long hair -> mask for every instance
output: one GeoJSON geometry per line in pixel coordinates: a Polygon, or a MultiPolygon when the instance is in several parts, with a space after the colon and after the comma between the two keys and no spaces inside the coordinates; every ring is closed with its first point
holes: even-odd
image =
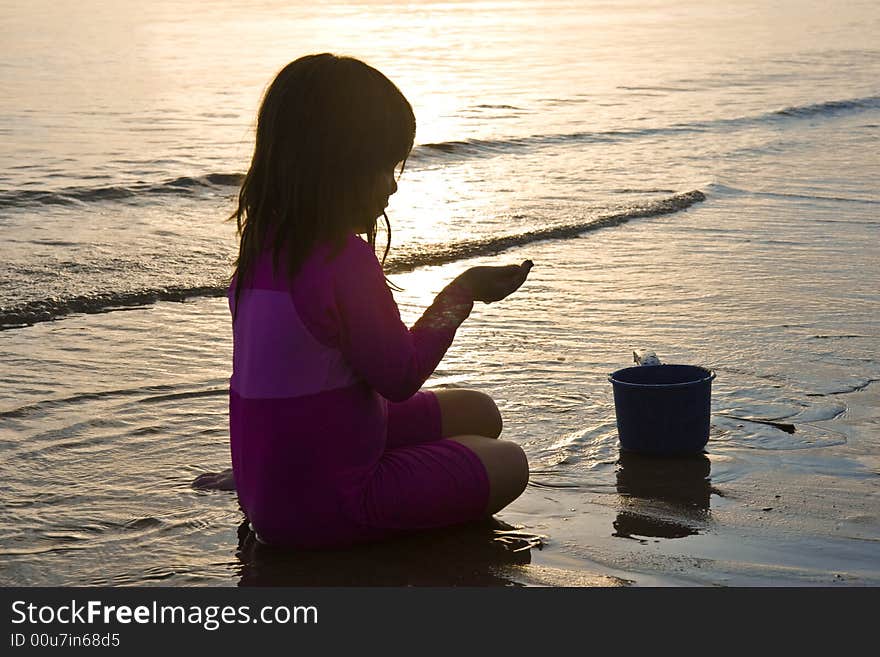
{"type": "MultiPolygon", "coordinates": [[[[274,269],[284,266],[291,280],[313,247],[320,242],[329,242],[339,249],[350,232],[366,232],[370,244],[375,248],[376,217],[370,215],[377,176],[406,160],[415,140],[415,119],[412,108],[398,88],[379,71],[354,58],[325,53],[302,57],[282,68],[268,88],[259,109],[253,159],[239,191],[238,206],[229,218],[236,220],[240,240],[238,256],[235,263],[236,301],[260,254],[271,248],[274,269]]],[[[390,247],[390,222],[384,213],[388,236],[383,263],[390,247]]]]}

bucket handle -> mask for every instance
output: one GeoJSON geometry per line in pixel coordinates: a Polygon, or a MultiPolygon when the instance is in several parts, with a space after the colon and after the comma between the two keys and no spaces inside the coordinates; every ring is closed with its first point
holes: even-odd
{"type": "Polygon", "coordinates": [[[647,388],[658,387],[667,388],[682,387],[692,385],[696,383],[710,382],[714,380],[717,375],[715,369],[703,368],[709,372],[709,376],[698,380],[671,384],[657,384],[633,383],[616,380],[613,377],[614,373],[608,374],[608,382],[615,383],[621,385],[635,387],[649,387],[647,388]]]}

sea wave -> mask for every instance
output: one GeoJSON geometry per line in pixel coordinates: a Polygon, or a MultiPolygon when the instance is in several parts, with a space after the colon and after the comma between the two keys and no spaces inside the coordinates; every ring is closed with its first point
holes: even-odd
{"type": "Polygon", "coordinates": [[[817,201],[839,203],[849,203],[871,205],[880,205],[880,200],[874,199],[844,196],[831,196],[819,194],[796,193],[790,192],[757,191],[718,183],[711,183],[707,186],[713,193],[735,195],[744,195],[765,198],[792,199],[799,199],[813,202],[817,201]]]}
{"type": "Polygon", "coordinates": [[[808,117],[833,115],[873,109],[880,109],[880,96],[875,95],[860,98],[841,100],[834,100],[799,106],[794,106],[774,111],[770,116],[803,118],[808,117]]]}
{"type": "MultiPolygon", "coordinates": [[[[407,167],[440,166],[462,160],[500,156],[551,146],[574,144],[607,143],[693,133],[709,133],[721,130],[744,129],[783,122],[828,117],[880,109],[880,95],[840,100],[832,100],[769,111],[748,116],[697,121],[647,128],[543,134],[487,139],[465,139],[418,144],[407,159],[407,167]]],[[[0,209],[38,205],[76,205],[105,201],[138,200],[143,197],[175,195],[188,196],[207,190],[229,192],[230,188],[240,186],[244,173],[208,173],[200,176],[184,176],[160,182],[139,182],[130,184],[99,187],[69,187],[57,190],[18,190],[0,191],[0,209]]]]}
{"type": "Polygon", "coordinates": [[[115,201],[149,196],[172,195],[192,195],[200,191],[240,185],[244,175],[237,173],[210,173],[200,176],[184,176],[156,183],[140,182],[130,184],[95,187],[68,187],[57,190],[22,190],[0,191],[0,208],[8,208],[38,205],[61,205],[74,206],[103,201],[115,201]]]}
{"type": "MultiPolygon", "coordinates": [[[[682,211],[706,198],[700,190],[686,192],[624,208],[617,212],[576,222],[521,233],[453,243],[449,245],[434,245],[416,253],[397,257],[389,262],[386,268],[390,275],[422,267],[500,253],[511,248],[539,241],[566,239],[597,229],[621,225],[633,219],[653,217],[682,211]]],[[[10,307],[0,307],[0,330],[24,327],[40,322],[56,320],[66,315],[77,313],[96,313],[145,306],[161,301],[180,301],[196,297],[218,297],[226,294],[227,282],[206,285],[165,287],[153,289],[107,291],[93,294],[64,296],[30,300],[10,307]]]]}
{"type": "MultiPolygon", "coordinates": [[[[734,129],[745,129],[786,122],[820,118],[880,109],[880,95],[829,101],[783,108],[741,117],[712,119],[645,128],[528,135],[486,139],[475,138],[417,144],[406,161],[409,168],[441,166],[466,159],[494,157],[552,146],[575,144],[608,143],[694,133],[709,133],[734,129]]],[[[93,202],[112,201],[169,195],[191,195],[207,190],[228,193],[230,188],[240,186],[244,173],[214,173],[197,176],[185,176],[159,182],[139,182],[130,184],[99,187],[70,187],[57,190],[16,190],[0,191],[0,209],[36,205],[79,205],[93,202]]]]}
{"type": "Polygon", "coordinates": [[[549,145],[569,143],[599,143],[692,133],[703,133],[736,128],[747,128],[809,118],[826,117],[880,109],[880,96],[867,96],[853,99],[832,100],[811,104],[789,107],[740,117],[724,118],[687,122],[649,128],[596,131],[583,131],[555,134],[540,134],[521,137],[494,139],[470,139],[421,144],[415,148],[409,160],[416,163],[453,157],[494,156],[505,152],[549,145]]]}

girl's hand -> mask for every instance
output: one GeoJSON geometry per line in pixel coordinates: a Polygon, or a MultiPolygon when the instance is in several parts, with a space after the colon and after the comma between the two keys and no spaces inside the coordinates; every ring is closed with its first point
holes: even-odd
{"type": "Polygon", "coordinates": [[[456,282],[464,286],[471,294],[474,300],[489,303],[503,299],[518,289],[525,281],[533,265],[532,261],[528,260],[519,265],[499,266],[484,266],[474,267],[466,271],[457,278],[456,282]]]}

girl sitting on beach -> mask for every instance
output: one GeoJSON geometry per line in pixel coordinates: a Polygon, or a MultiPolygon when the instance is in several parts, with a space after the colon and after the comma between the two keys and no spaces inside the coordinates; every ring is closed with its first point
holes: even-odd
{"type": "Polygon", "coordinates": [[[241,246],[229,292],[234,338],[233,372],[230,382],[230,434],[234,482],[241,506],[259,539],[270,544],[305,548],[339,546],[387,537],[401,532],[466,523],[497,512],[520,495],[528,480],[528,465],[521,447],[498,439],[502,420],[493,399],[475,390],[419,390],[441,360],[475,301],[494,302],[514,292],[525,280],[531,264],[471,268],[445,287],[410,330],[403,324],[374,249],[377,221],[397,187],[395,175],[413,147],[416,122],[409,102],[382,73],[355,59],[322,54],[303,57],[283,68],[267,90],[259,112],[253,161],[241,187],[236,213],[241,246]]]}

